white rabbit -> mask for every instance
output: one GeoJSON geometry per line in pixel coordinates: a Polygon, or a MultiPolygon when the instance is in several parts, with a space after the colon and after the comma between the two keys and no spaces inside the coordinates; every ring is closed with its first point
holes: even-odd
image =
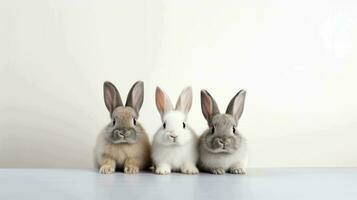
{"type": "Polygon", "coordinates": [[[196,165],[198,158],[198,137],[191,127],[187,125],[187,117],[192,105],[192,88],[188,87],[183,90],[177,102],[175,110],[168,96],[158,87],[156,89],[156,105],[158,110],[161,115],[162,122],[162,126],[159,128],[154,137],[152,147],[152,157],[156,174],[168,174],[172,171],[178,171],[187,174],[195,174],[199,173],[198,169],[196,165]]]}

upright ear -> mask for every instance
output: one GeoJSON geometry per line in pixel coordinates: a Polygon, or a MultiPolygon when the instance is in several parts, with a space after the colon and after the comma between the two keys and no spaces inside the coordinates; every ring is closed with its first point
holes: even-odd
{"type": "Polygon", "coordinates": [[[201,90],[201,106],[202,112],[204,116],[208,123],[209,125],[211,122],[212,117],[220,113],[219,109],[216,102],[215,101],[211,95],[205,90],[201,90]]]}
{"type": "Polygon", "coordinates": [[[192,88],[190,87],[186,87],[181,93],[177,101],[175,110],[179,110],[183,112],[187,115],[191,108],[192,104],[193,95],[192,94],[192,88]]]}
{"type": "Polygon", "coordinates": [[[173,106],[169,98],[163,90],[159,87],[158,88],[157,86],[155,95],[156,105],[158,110],[162,118],[164,115],[164,114],[173,109],[173,106]]]}
{"type": "Polygon", "coordinates": [[[111,82],[107,81],[105,83],[104,81],[103,89],[105,104],[109,112],[112,113],[116,107],[123,106],[123,104],[120,95],[117,89],[111,82]]]}
{"type": "Polygon", "coordinates": [[[138,115],[143,103],[144,97],[144,85],[142,81],[137,81],[131,88],[128,94],[125,106],[128,106],[134,109],[138,115]]]}
{"type": "Polygon", "coordinates": [[[246,92],[245,90],[240,90],[232,99],[229,104],[226,111],[226,114],[228,114],[232,115],[235,119],[237,121],[239,120],[242,114],[244,108],[244,104],[245,100],[246,92]]]}

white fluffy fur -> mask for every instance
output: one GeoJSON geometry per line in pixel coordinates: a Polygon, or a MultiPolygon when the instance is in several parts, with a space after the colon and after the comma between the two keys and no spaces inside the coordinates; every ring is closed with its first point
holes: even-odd
{"type": "Polygon", "coordinates": [[[183,122],[185,122],[186,118],[185,114],[180,111],[170,111],[163,116],[163,121],[166,125],[165,129],[161,126],[156,133],[153,140],[152,153],[152,157],[155,167],[155,172],[159,174],[168,174],[172,171],[179,171],[183,173],[194,174],[199,173],[196,164],[198,159],[198,155],[197,146],[198,140],[197,136],[193,130],[187,125],[186,128],[183,128],[183,122]],[[177,136],[175,143],[170,136],[171,135],[177,136]]]}
{"type": "Polygon", "coordinates": [[[190,87],[185,88],[181,93],[178,99],[175,110],[173,108],[170,98],[157,86],[156,93],[156,104],[161,116],[162,122],[166,127],[161,126],[156,133],[153,140],[152,153],[152,157],[155,168],[155,173],[160,174],[168,174],[172,171],[179,171],[188,174],[196,174],[199,172],[196,166],[198,158],[198,139],[195,133],[186,123],[187,116],[192,104],[192,88],[190,87]]]}

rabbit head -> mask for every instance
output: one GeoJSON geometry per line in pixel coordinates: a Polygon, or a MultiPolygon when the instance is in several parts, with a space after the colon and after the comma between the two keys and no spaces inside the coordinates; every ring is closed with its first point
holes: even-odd
{"type": "Polygon", "coordinates": [[[217,105],[217,104],[211,95],[205,90],[201,90],[201,106],[202,112],[204,116],[208,123],[209,129],[205,133],[203,140],[203,146],[209,151],[215,153],[232,153],[236,151],[239,147],[241,136],[237,129],[238,121],[242,114],[244,106],[246,91],[240,90],[233,98],[230,102],[228,106],[225,114],[221,114],[217,105]]]}
{"type": "Polygon", "coordinates": [[[137,121],[139,114],[140,109],[143,103],[144,89],[143,82],[139,81],[134,84],[130,90],[128,94],[127,100],[125,106],[123,104],[119,93],[116,87],[109,81],[105,82],[103,87],[105,104],[110,114],[111,122],[106,128],[105,137],[111,142],[115,144],[124,143],[135,143],[140,136],[141,130],[141,125],[137,121]]]}
{"type": "Polygon", "coordinates": [[[174,109],[170,99],[167,95],[161,88],[157,87],[156,90],[156,96],[155,94],[157,108],[161,116],[162,124],[161,128],[158,130],[157,139],[158,142],[164,145],[183,145],[191,141],[193,136],[193,132],[191,128],[187,124],[187,116],[191,108],[192,104],[192,88],[188,87],[183,90],[178,99],[175,109],[174,109]]]}

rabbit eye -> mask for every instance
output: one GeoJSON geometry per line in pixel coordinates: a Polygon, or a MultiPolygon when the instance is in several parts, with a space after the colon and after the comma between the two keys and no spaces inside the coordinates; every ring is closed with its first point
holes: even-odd
{"type": "Polygon", "coordinates": [[[116,120],[114,119],[113,118],[112,125],[114,126],[116,124],[116,120]]]}
{"type": "Polygon", "coordinates": [[[187,123],[183,122],[183,128],[186,128],[186,124],[187,123]]]}
{"type": "Polygon", "coordinates": [[[212,126],[211,131],[212,135],[215,131],[215,127],[213,126],[212,126]]]}
{"type": "Polygon", "coordinates": [[[236,128],[234,126],[233,128],[233,132],[235,135],[236,131],[236,128]]]}
{"type": "Polygon", "coordinates": [[[137,123],[137,122],[135,118],[133,118],[133,123],[135,127],[137,123]]]}
{"type": "Polygon", "coordinates": [[[163,127],[165,130],[166,126],[166,123],[163,123],[163,127]]]}

